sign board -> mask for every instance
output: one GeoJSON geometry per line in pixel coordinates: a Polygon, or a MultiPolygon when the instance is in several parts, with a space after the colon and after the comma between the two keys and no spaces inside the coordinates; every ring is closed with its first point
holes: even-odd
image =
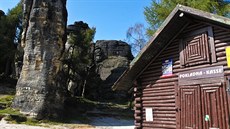
{"type": "Polygon", "coordinates": [[[152,108],[145,108],[146,117],[146,121],[153,121],[153,113],[152,108]]]}
{"type": "Polygon", "coordinates": [[[198,69],[186,71],[184,72],[180,72],[178,75],[178,81],[179,85],[185,85],[198,84],[205,83],[203,82],[208,81],[210,83],[216,82],[220,82],[223,78],[224,77],[224,73],[223,66],[216,66],[214,67],[210,67],[198,69]],[[214,79],[209,79],[212,78],[214,79]]]}
{"type": "Polygon", "coordinates": [[[164,77],[171,76],[173,74],[172,70],[173,64],[173,60],[171,59],[167,59],[169,60],[164,60],[162,64],[162,77],[164,77]]]}
{"type": "Polygon", "coordinates": [[[228,46],[228,48],[227,46],[225,50],[226,52],[226,56],[227,62],[227,66],[230,67],[230,46],[228,46]]]}

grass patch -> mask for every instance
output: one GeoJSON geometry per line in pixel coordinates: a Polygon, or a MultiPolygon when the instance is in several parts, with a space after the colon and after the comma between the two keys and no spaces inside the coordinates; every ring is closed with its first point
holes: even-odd
{"type": "Polygon", "coordinates": [[[21,114],[18,110],[11,108],[7,107],[9,108],[6,108],[2,110],[0,110],[0,115],[21,115],[21,114]]]}
{"type": "Polygon", "coordinates": [[[87,123],[91,122],[90,121],[84,114],[89,110],[91,110],[96,106],[98,102],[93,101],[80,97],[71,97],[67,99],[66,98],[65,105],[65,111],[66,109],[65,117],[62,122],[69,123],[73,122],[74,121],[78,121],[84,124],[87,123]]]}
{"type": "Polygon", "coordinates": [[[0,108],[1,108],[0,112],[0,116],[5,117],[3,116],[12,115],[21,115],[21,112],[20,114],[19,110],[14,109],[10,107],[12,103],[14,96],[15,95],[4,95],[0,97],[0,108]]]}
{"type": "Polygon", "coordinates": [[[0,97],[0,107],[1,105],[4,109],[5,106],[5,108],[10,107],[10,106],[12,103],[14,96],[15,95],[2,95],[4,96],[0,97]]]}
{"type": "Polygon", "coordinates": [[[23,124],[34,126],[38,126],[42,123],[41,122],[35,119],[31,118],[27,118],[27,120],[23,122],[20,123],[23,124]]]}
{"type": "Polygon", "coordinates": [[[34,126],[39,126],[48,124],[49,125],[58,125],[63,124],[63,123],[55,121],[47,120],[40,120],[40,121],[33,118],[27,118],[27,120],[23,122],[19,123],[22,124],[24,124],[34,126]]]}
{"type": "Polygon", "coordinates": [[[0,114],[1,118],[5,117],[5,120],[10,122],[11,123],[18,123],[25,122],[27,121],[27,117],[20,113],[20,111],[16,109],[11,108],[11,105],[14,98],[14,95],[4,95],[0,97],[0,108],[1,106],[0,114]]]}
{"type": "Polygon", "coordinates": [[[4,95],[0,97],[0,105],[1,109],[0,111],[0,115],[2,118],[5,117],[5,120],[10,122],[13,123],[18,123],[23,122],[27,120],[27,118],[20,113],[19,110],[18,110],[11,108],[12,100],[13,102],[14,95],[4,95]]]}
{"type": "Polygon", "coordinates": [[[66,99],[66,103],[67,105],[72,104],[69,106],[84,106],[89,107],[97,105],[99,102],[93,101],[90,100],[85,98],[79,97],[71,97],[66,99]]]}
{"type": "Polygon", "coordinates": [[[14,95],[3,95],[1,96],[0,97],[0,118],[5,118],[5,120],[11,123],[19,124],[23,124],[35,126],[42,126],[40,125],[44,123],[47,124],[53,125],[64,124],[62,123],[66,121],[64,119],[62,120],[42,120],[40,121],[33,118],[27,118],[25,115],[21,114],[19,110],[11,108],[11,105],[14,98],[14,95]]]}
{"type": "Polygon", "coordinates": [[[66,115],[65,122],[68,123],[72,121],[77,121],[81,123],[86,124],[91,122],[91,120],[89,117],[90,115],[94,115],[94,114],[96,111],[96,113],[98,112],[100,113],[96,114],[95,115],[99,115],[103,116],[103,112],[105,113],[104,115],[115,114],[125,119],[133,119],[133,112],[129,107],[127,104],[119,104],[110,102],[103,102],[93,101],[85,98],[77,97],[72,97],[67,99],[65,104],[65,108],[67,112],[65,113],[66,115]],[[91,114],[92,112],[93,114],[91,114]],[[100,114],[101,112],[102,114],[100,114]]]}
{"type": "Polygon", "coordinates": [[[9,115],[4,119],[11,122],[12,123],[19,123],[27,121],[27,117],[24,116],[20,114],[18,115],[9,115]]]}
{"type": "Polygon", "coordinates": [[[130,110],[128,110],[127,105],[112,103],[106,103],[94,101],[87,99],[79,97],[74,97],[68,98],[65,102],[65,113],[64,111],[65,116],[58,119],[42,120],[38,120],[31,118],[27,118],[25,115],[21,114],[19,110],[14,109],[10,107],[12,103],[14,96],[15,95],[2,95],[4,96],[0,96],[0,106],[5,104],[4,108],[0,109],[0,118],[5,117],[5,120],[9,121],[10,123],[23,124],[35,126],[62,125],[68,123],[76,123],[87,124],[91,122],[91,118],[87,117],[88,111],[95,110],[93,109],[101,110],[105,112],[115,112],[119,114],[126,114],[128,119],[133,114],[130,114],[130,110]]]}

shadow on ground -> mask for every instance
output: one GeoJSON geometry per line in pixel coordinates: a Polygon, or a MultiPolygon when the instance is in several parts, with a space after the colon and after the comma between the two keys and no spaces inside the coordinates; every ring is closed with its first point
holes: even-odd
{"type": "Polygon", "coordinates": [[[115,118],[109,117],[90,117],[91,121],[90,125],[95,126],[133,126],[134,124],[134,120],[130,119],[126,119],[114,117],[115,118]]]}

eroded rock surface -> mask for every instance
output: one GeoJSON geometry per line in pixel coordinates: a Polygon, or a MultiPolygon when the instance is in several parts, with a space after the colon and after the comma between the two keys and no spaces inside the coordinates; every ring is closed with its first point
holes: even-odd
{"type": "Polygon", "coordinates": [[[13,103],[13,107],[20,109],[20,111],[33,116],[39,119],[46,117],[54,117],[58,116],[60,112],[63,108],[63,103],[65,96],[63,84],[65,80],[62,76],[62,62],[61,64],[62,53],[64,49],[64,44],[66,41],[66,25],[67,17],[66,4],[66,0],[23,0],[24,8],[24,19],[23,26],[24,30],[22,36],[22,43],[21,43],[24,48],[24,54],[23,65],[21,75],[18,81],[16,89],[16,96],[13,103]]]}
{"type": "Polygon", "coordinates": [[[133,56],[131,52],[131,49],[130,44],[129,46],[126,42],[115,40],[97,40],[95,44],[96,50],[96,51],[100,56],[97,58],[99,62],[104,60],[108,58],[110,56],[118,56],[125,57],[130,60],[134,59],[133,58],[133,56]],[[98,48],[99,48],[101,49],[96,49],[98,48]],[[99,51],[100,51],[99,54],[98,51],[99,51]]]}
{"type": "Polygon", "coordinates": [[[127,93],[121,93],[116,91],[112,91],[111,87],[122,74],[126,69],[129,65],[130,62],[133,58],[130,45],[125,42],[121,41],[113,40],[98,40],[95,45],[96,51],[95,49],[96,56],[97,54],[96,58],[98,69],[98,74],[99,74],[102,81],[102,83],[101,87],[103,87],[101,91],[102,93],[100,94],[104,96],[101,97],[108,99],[123,99],[121,98],[126,97],[125,94],[127,93]]]}

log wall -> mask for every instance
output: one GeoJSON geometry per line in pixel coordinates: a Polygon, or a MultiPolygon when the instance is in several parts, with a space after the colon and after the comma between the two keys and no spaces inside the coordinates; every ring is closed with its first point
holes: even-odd
{"type": "Polygon", "coordinates": [[[224,70],[225,76],[230,75],[230,68],[227,68],[227,65],[225,51],[225,47],[230,45],[230,30],[216,26],[198,22],[193,22],[184,29],[183,33],[191,32],[202,28],[212,26],[214,35],[214,39],[216,54],[217,62],[210,64],[203,64],[197,65],[190,67],[182,68],[180,64],[179,53],[179,43],[181,38],[180,35],[173,40],[156,58],[151,60],[151,62],[140,75],[137,79],[138,83],[134,88],[135,102],[135,124],[136,128],[153,128],[155,129],[160,128],[175,129],[177,125],[176,120],[176,98],[175,100],[176,94],[175,90],[178,80],[178,72],[181,72],[198,68],[202,68],[210,66],[217,66],[224,65],[224,70]],[[173,58],[173,75],[169,77],[161,77],[162,73],[162,61],[173,58]],[[147,107],[153,108],[153,122],[145,122],[145,108],[147,107]]]}

